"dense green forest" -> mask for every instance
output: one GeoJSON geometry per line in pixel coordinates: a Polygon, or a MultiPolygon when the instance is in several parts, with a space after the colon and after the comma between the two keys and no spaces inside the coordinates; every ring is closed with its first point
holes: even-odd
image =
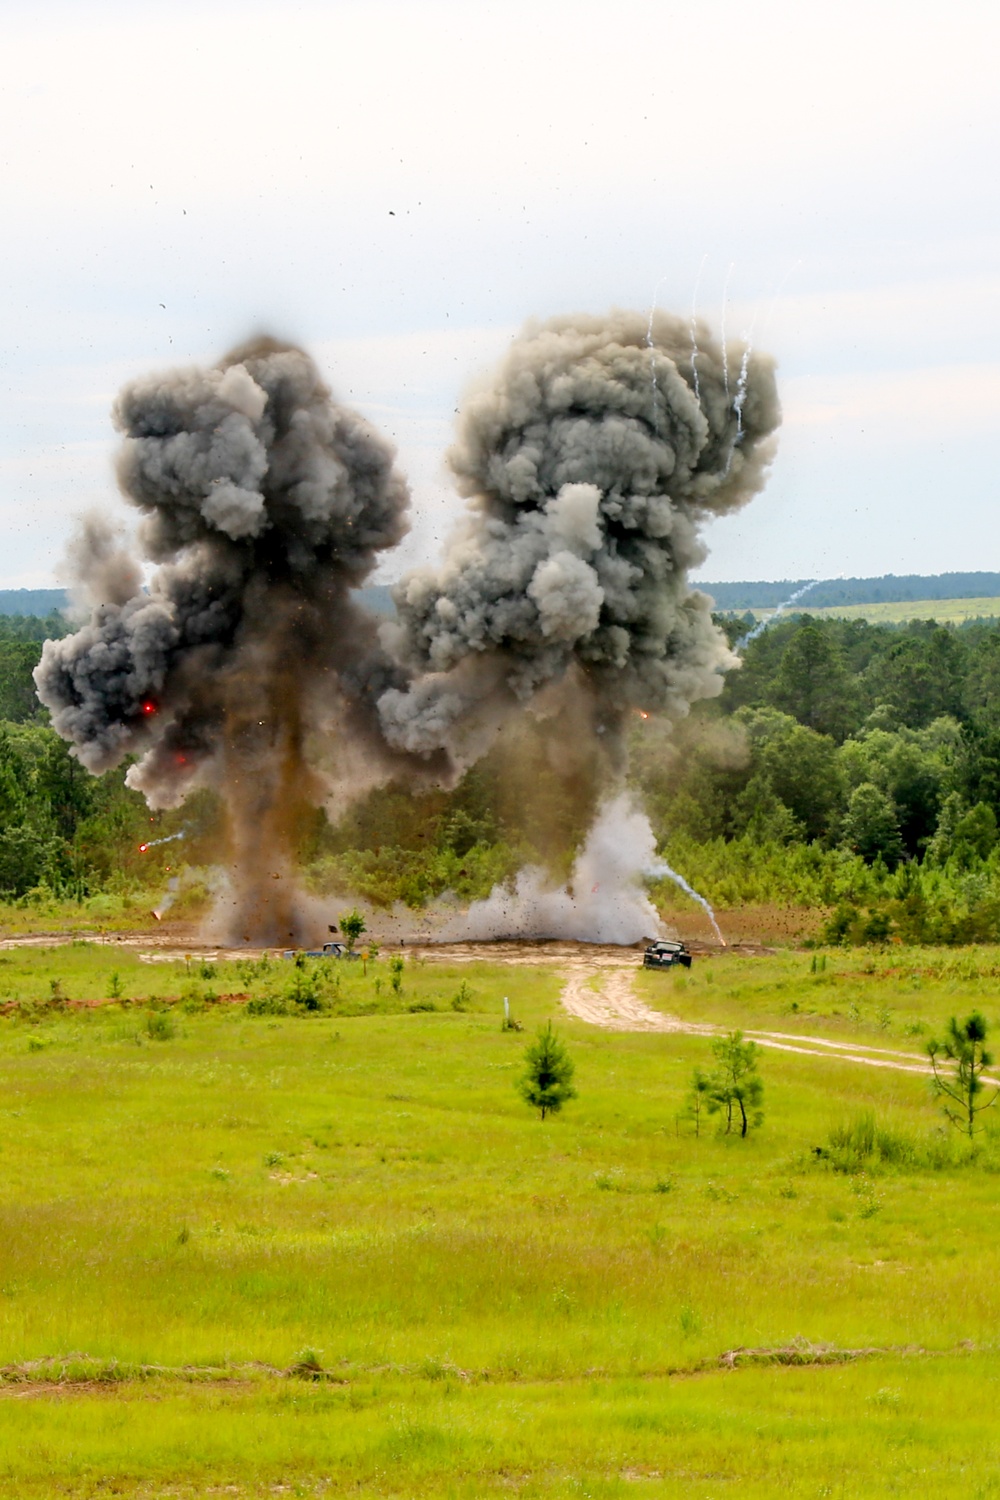
{"type": "MultiPolygon", "coordinates": [[[[636,717],[631,737],[631,772],[665,854],[717,905],[777,904],[824,908],[830,939],[952,941],[1000,937],[1000,627],[993,623],[880,625],[799,615],[778,622],[748,646],[741,670],[730,673],[720,699],[700,705],[680,727],[636,717]]],[[[96,780],[83,771],[51,729],[34,695],[31,674],[44,638],[66,630],[62,618],[0,617],[0,892],[10,902],[57,896],[92,900],[162,886],[207,864],[218,842],[220,814],[211,796],[203,792],[179,812],[153,817],[124,783],[124,769],[96,780]],[[139,853],[142,841],[183,829],[186,842],[139,853]]],[[[352,890],[381,905],[401,900],[416,908],[447,889],[470,900],[532,860],[564,873],[597,789],[566,781],[543,735],[523,728],[511,734],[450,793],[413,794],[398,786],[371,792],[332,827],[321,812],[302,832],[300,853],[307,877],[317,890],[352,890]]],[[[721,619],[734,642],[743,630],[742,621],[721,619]]]]}

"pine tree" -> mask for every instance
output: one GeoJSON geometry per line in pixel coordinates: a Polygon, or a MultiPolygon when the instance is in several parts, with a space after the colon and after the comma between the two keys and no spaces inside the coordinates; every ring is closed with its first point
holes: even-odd
{"type": "Polygon", "coordinates": [[[526,1071],[516,1086],[527,1103],[540,1110],[541,1118],[545,1119],[547,1113],[557,1113],[567,1100],[577,1096],[572,1083],[575,1066],[549,1022],[525,1052],[526,1071]]]}
{"type": "Polygon", "coordinates": [[[711,1044],[719,1068],[712,1078],[711,1101],[715,1108],[726,1110],[726,1134],[733,1130],[735,1109],[739,1109],[741,1137],[746,1137],[751,1126],[758,1127],[762,1122],[763,1083],[757,1072],[757,1059],[761,1048],[752,1041],[744,1042],[742,1032],[735,1031],[711,1044]]]}
{"type": "Polygon", "coordinates": [[[983,1090],[982,1073],[993,1064],[993,1055],[984,1047],[988,1029],[984,1016],[975,1011],[961,1024],[952,1016],[943,1041],[932,1039],[926,1046],[934,1073],[933,1086],[935,1094],[943,1100],[943,1112],[951,1123],[973,1136],[977,1114],[995,1103],[1000,1090],[991,1084],[991,1096],[980,1101],[983,1090]],[[952,1062],[954,1066],[948,1078],[941,1070],[939,1058],[952,1062]]]}
{"type": "Polygon", "coordinates": [[[695,1068],[692,1075],[691,1083],[685,1103],[683,1115],[694,1122],[696,1137],[700,1136],[701,1115],[703,1110],[711,1111],[714,1085],[713,1079],[704,1073],[701,1068],[695,1068]]]}

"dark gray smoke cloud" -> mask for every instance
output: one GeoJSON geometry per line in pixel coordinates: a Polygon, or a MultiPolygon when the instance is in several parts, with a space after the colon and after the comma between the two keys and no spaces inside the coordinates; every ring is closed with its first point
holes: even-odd
{"type": "Polygon", "coordinates": [[[710,601],[688,585],[687,570],[704,560],[700,524],[744,504],[761,485],[779,415],[771,362],[738,348],[726,354],[699,325],[695,349],[687,323],[620,312],[605,319],[576,317],[529,327],[492,380],[470,395],[449,461],[469,510],[439,569],[414,573],[396,589],[399,623],[380,629],[350,593],[406,532],[408,492],[390,447],[360,416],[335,402],[306,353],[265,339],[236,350],[213,368],[175,371],[126,386],[115,405],[120,488],[142,515],[135,552],[105,523],[91,517],[74,545],[73,565],[91,618],[74,636],[46,644],[35,681],[57,729],[95,775],[135,755],[128,779],[154,807],[176,806],[197,783],[218,786],[230,812],[228,860],[237,886],[233,936],[296,936],[291,852],[304,814],[341,788],[401,773],[413,781],[445,778],[455,763],[468,763],[519,705],[562,709],[559,766],[580,807],[596,805],[600,745],[615,746],[624,712],[632,707],[682,716],[693,702],[722,690],[721,670],[735,661],[710,619],[710,601]],[[141,586],[141,559],[157,565],[147,592],[141,586]]]}
{"type": "Polygon", "coordinates": [[[710,617],[710,600],[689,586],[686,573],[707,555],[698,533],[703,521],[743,506],[762,485],[779,416],[772,362],[738,346],[727,353],[706,332],[668,315],[621,312],[605,317],[567,317],[528,327],[491,381],[469,396],[448,462],[470,507],[439,568],[413,572],[395,591],[400,623],[387,643],[416,678],[408,688],[391,687],[378,703],[386,735],[398,747],[424,755],[442,746],[474,753],[478,731],[571,672],[582,689],[592,694],[600,727],[611,728],[629,706],[681,716],[695,700],[721,692],[721,672],[735,661],[710,617]]]}
{"type": "Polygon", "coordinates": [[[230,805],[234,859],[252,870],[285,865],[292,826],[303,802],[322,800],[306,755],[309,735],[335,721],[352,742],[392,759],[375,726],[374,699],[408,680],[378,646],[375,622],[352,602],[350,590],[369,574],[381,550],[395,546],[407,529],[408,489],[393,465],[394,451],[359,415],[335,403],[306,353],[262,339],[232,353],[215,368],[182,370],[135,381],[123,390],[114,409],[115,425],[123,435],[117,473],[124,495],[142,512],[138,551],[158,566],[148,592],[141,591],[139,566],[105,525],[91,519],[76,542],[73,562],[92,607],[91,619],[73,636],[46,644],[36,677],[39,696],[85,766],[99,774],[132,753],[141,757],[127,777],[157,807],[176,805],[198,780],[220,784],[230,805]]]}

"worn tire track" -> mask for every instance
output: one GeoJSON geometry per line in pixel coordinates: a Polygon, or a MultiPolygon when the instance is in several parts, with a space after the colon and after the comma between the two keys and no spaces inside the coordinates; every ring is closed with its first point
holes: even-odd
{"type": "MultiPolygon", "coordinates": [[[[690,1022],[652,1009],[635,995],[630,970],[619,968],[604,972],[595,978],[593,974],[570,972],[565,975],[565,983],[560,999],[567,1013],[589,1024],[613,1031],[652,1032],[712,1036],[723,1035],[729,1028],[707,1023],[690,1022]]],[[[810,1038],[795,1034],[741,1028],[745,1037],[771,1049],[831,1061],[844,1061],[884,1069],[933,1076],[933,1069],[916,1054],[851,1042],[841,1042],[823,1038],[810,1038]]],[[[983,1081],[1000,1089],[1000,1079],[984,1077],[983,1081]]]]}

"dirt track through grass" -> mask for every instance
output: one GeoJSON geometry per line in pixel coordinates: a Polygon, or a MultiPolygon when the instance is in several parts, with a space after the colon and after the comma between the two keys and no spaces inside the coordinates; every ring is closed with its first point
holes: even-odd
{"type": "MultiPolygon", "coordinates": [[[[560,999],[565,1010],[577,1019],[605,1029],[619,1031],[675,1033],[705,1036],[721,1036],[728,1028],[707,1023],[690,1022],[651,1008],[635,995],[630,970],[623,967],[616,970],[601,970],[599,977],[579,972],[568,973],[560,999]]],[[[874,1067],[929,1076],[934,1070],[916,1054],[853,1042],[849,1043],[778,1032],[746,1029],[744,1035],[764,1047],[806,1056],[833,1058],[874,1067]]],[[[1000,1079],[986,1077],[984,1081],[1000,1088],[1000,1079]]]]}

